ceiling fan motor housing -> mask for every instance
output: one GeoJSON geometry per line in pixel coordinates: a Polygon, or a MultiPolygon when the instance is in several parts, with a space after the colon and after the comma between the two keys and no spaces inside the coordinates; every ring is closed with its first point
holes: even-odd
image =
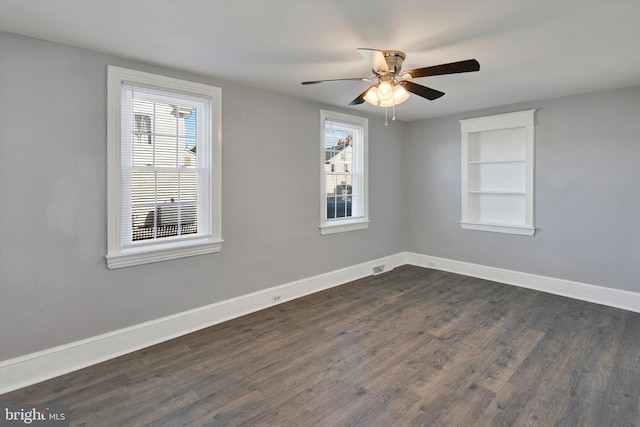
{"type": "Polygon", "coordinates": [[[389,70],[388,74],[395,75],[399,73],[402,67],[403,62],[406,58],[406,54],[401,51],[390,50],[388,51],[382,51],[386,62],[388,66],[389,70]]]}

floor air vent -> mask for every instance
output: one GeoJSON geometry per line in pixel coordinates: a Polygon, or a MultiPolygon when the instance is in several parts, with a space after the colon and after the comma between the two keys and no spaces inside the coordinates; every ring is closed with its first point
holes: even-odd
{"type": "Polygon", "coordinates": [[[385,265],[381,265],[373,267],[373,275],[377,275],[383,273],[385,268],[385,265]]]}

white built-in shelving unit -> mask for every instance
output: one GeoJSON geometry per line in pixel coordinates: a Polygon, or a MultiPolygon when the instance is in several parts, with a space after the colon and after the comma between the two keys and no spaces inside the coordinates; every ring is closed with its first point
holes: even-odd
{"type": "Polygon", "coordinates": [[[462,139],[462,215],[460,223],[463,229],[468,229],[527,235],[535,234],[534,221],[534,110],[460,120],[462,139]]]}

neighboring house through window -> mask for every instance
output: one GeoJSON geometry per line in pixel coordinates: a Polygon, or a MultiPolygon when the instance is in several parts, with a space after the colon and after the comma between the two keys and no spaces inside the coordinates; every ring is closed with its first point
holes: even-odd
{"type": "Polygon", "coordinates": [[[108,245],[107,264],[110,269],[220,251],[221,247],[220,170],[221,161],[220,128],[221,95],[220,88],[109,66],[109,132],[108,245]]]}
{"type": "Polygon", "coordinates": [[[135,129],[134,134],[135,142],[140,143],[152,144],[151,131],[151,116],[142,114],[134,114],[135,122],[135,129]]]}
{"type": "Polygon", "coordinates": [[[322,234],[330,234],[367,228],[369,220],[368,215],[367,151],[368,139],[368,119],[322,110],[321,115],[322,134],[321,141],[322,160],[321,217],[320,229],[322,234]]]}

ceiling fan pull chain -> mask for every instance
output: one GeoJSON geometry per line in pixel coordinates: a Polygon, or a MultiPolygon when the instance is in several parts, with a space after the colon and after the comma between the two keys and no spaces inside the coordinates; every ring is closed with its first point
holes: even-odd
{"type": "Polygon", "coordinates": [[[395,113],[395,98],[394,101],[392,108],[393,114],[392,121],[395,121],[396,120],[395,113]]]}
{"type": "Polygon", "coordinates": [[[388,126],[388,107],[385,107],[385,122],[384,126],[388,126]]]}

